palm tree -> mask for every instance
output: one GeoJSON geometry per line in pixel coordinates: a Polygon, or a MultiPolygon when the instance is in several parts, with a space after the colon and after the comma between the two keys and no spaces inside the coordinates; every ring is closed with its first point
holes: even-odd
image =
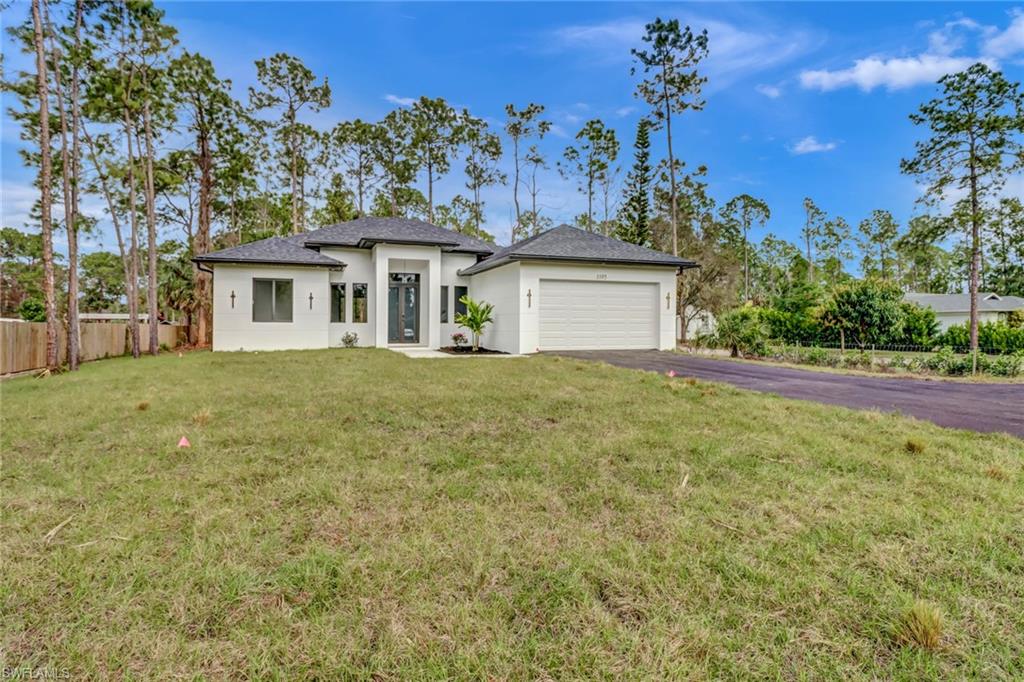
{"type": "Polygon", "coordinates": [[[485,326],[493,322],[493,305],[485,302],[476,302],[467,296],[463,296],[459,300],[466,308],[466,313],[456,313],[455,322],[459,325],[468,329],[473,334],[473,352],[477,352],[479,348],[479,340],[485,326]]]}

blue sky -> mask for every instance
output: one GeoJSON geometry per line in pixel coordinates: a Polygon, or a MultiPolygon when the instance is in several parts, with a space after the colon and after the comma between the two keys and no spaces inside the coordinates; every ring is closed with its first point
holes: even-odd
{"type": "MultiPolygon", "coordinates": [[[[623,147],[620,163],[628,167],[635,125],[645,106],[635,98],[629,48],[638,45],[645,21],[668,16],[709,31],[711,55],[704,69],[709,78],[706,110],[686,114],[677,125],[676,152],[689,166],[708,165],[711,193],[722,202],[741,192],[767,199],[773,214],[766,231],[795,240],[802,221],[802,198],[810,195],[824,210],[856,224],[874,208],[887,208],[903,221],[913,214],[919,191],[912,179],[899,174],[899,158],[912,154],[917,132],[906,116],[935,93],[934,80],[980,59],[999,66],[1014,81],[1024,77],[1024,5],[969,3],[631,4],[627,3],[403,4],[161,2],[184,47],[210,56],[222,76],[232,79],[239,97],[254,80],[253,60],[282,50],[300,56],[316,74],[328,77],[333,93],[333,106],[307,119],[323,128],[348,118],[380,119],[390,108],[422,95],[444,98],[496,123],[502,120],[505,103],[541,102],[556,127],[543,143],[553,169],[544,177],[543,211],[559,223],[583,211],[586,201],[554,171],[554,160],[586,120],[597,116],[616,128],[623,147]]],[[[4,113],[2,134],[3,224],[20,226],[32,199],[31,177],[17,156],[18,132],[4,113]]],[[[513,204],[509,186],[487,191],[487,229],[506,241],[513,204]]],[[[460,161],[436,192],[443,201],[464,190],[460,161]]],[[[5,36],[3,47],[8,70],[24,62],[5,36]]],[[[115,248],[112,237],[101,233],[88,247],[115,248]]],[[[21,20],[28,6],[18,1],[4,13],[21,20]]],[[[1024,195],[1024,180],[1015,177],[1006,191],[1024,195]]],[[[663,136],[656,135],[653,151],[663,155],[663,136]]],[[[99,201],[86,206],[99,213],[99,201]]]]}

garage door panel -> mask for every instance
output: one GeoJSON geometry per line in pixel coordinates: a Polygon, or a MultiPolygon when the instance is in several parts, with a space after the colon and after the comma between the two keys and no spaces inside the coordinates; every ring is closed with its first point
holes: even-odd
{"type": "Polygon", "coordinates": [[[540,284],[539,316],[540,348],[544,350],[595,348],[658,348],[658,328],[657,283],[560,280],[542,280],[540,284]]]}

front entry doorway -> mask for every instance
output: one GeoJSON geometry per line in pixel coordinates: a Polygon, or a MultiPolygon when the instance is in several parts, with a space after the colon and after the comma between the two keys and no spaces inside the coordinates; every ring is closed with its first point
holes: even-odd
{"type": "Polygon", "coordinates": [[[389,278],[388,331],[388,342],[399,344],[414,344],[419,343],[420,335],[420,275],[415,273],[390,273],[389,278]]]}

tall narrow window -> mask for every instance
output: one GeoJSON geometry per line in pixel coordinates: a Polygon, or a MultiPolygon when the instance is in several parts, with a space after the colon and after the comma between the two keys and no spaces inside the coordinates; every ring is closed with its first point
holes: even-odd
{"type": "Polygon", "coordinates": [[[441,312],[441,316],[440,323],[449,323],[449,288],[446,284],[440,287],[441,304],[440,308],[441,312]]]}
{"type": "Polygon", "coordinates": [[[454,286],[454,295],[455,299],[454,308],[456,315],[461,314],[466,314],[467,310],[466,305],[460,301],[462,298],[468,295],[468,288],[464,286],[454,286]]]}
{"type": "Polygon", "coordinates": [[[331,285],[331,317],[330,319],[332,323],[342,323],[346,321],[346,283],[336,283],[331,285]]]}
{"type": "Polygon", "coordinates": [[[353,301],[352,302],[352,315],[354,323],[363,323],[367,322],[367,283],[353,283],[352,292],[353,301]]]}
{"type": "Polygon", "coordinates": [[[293,288],[291,279],[259,279],[253,278],[253,322],[292,322],[293,288]]]}

